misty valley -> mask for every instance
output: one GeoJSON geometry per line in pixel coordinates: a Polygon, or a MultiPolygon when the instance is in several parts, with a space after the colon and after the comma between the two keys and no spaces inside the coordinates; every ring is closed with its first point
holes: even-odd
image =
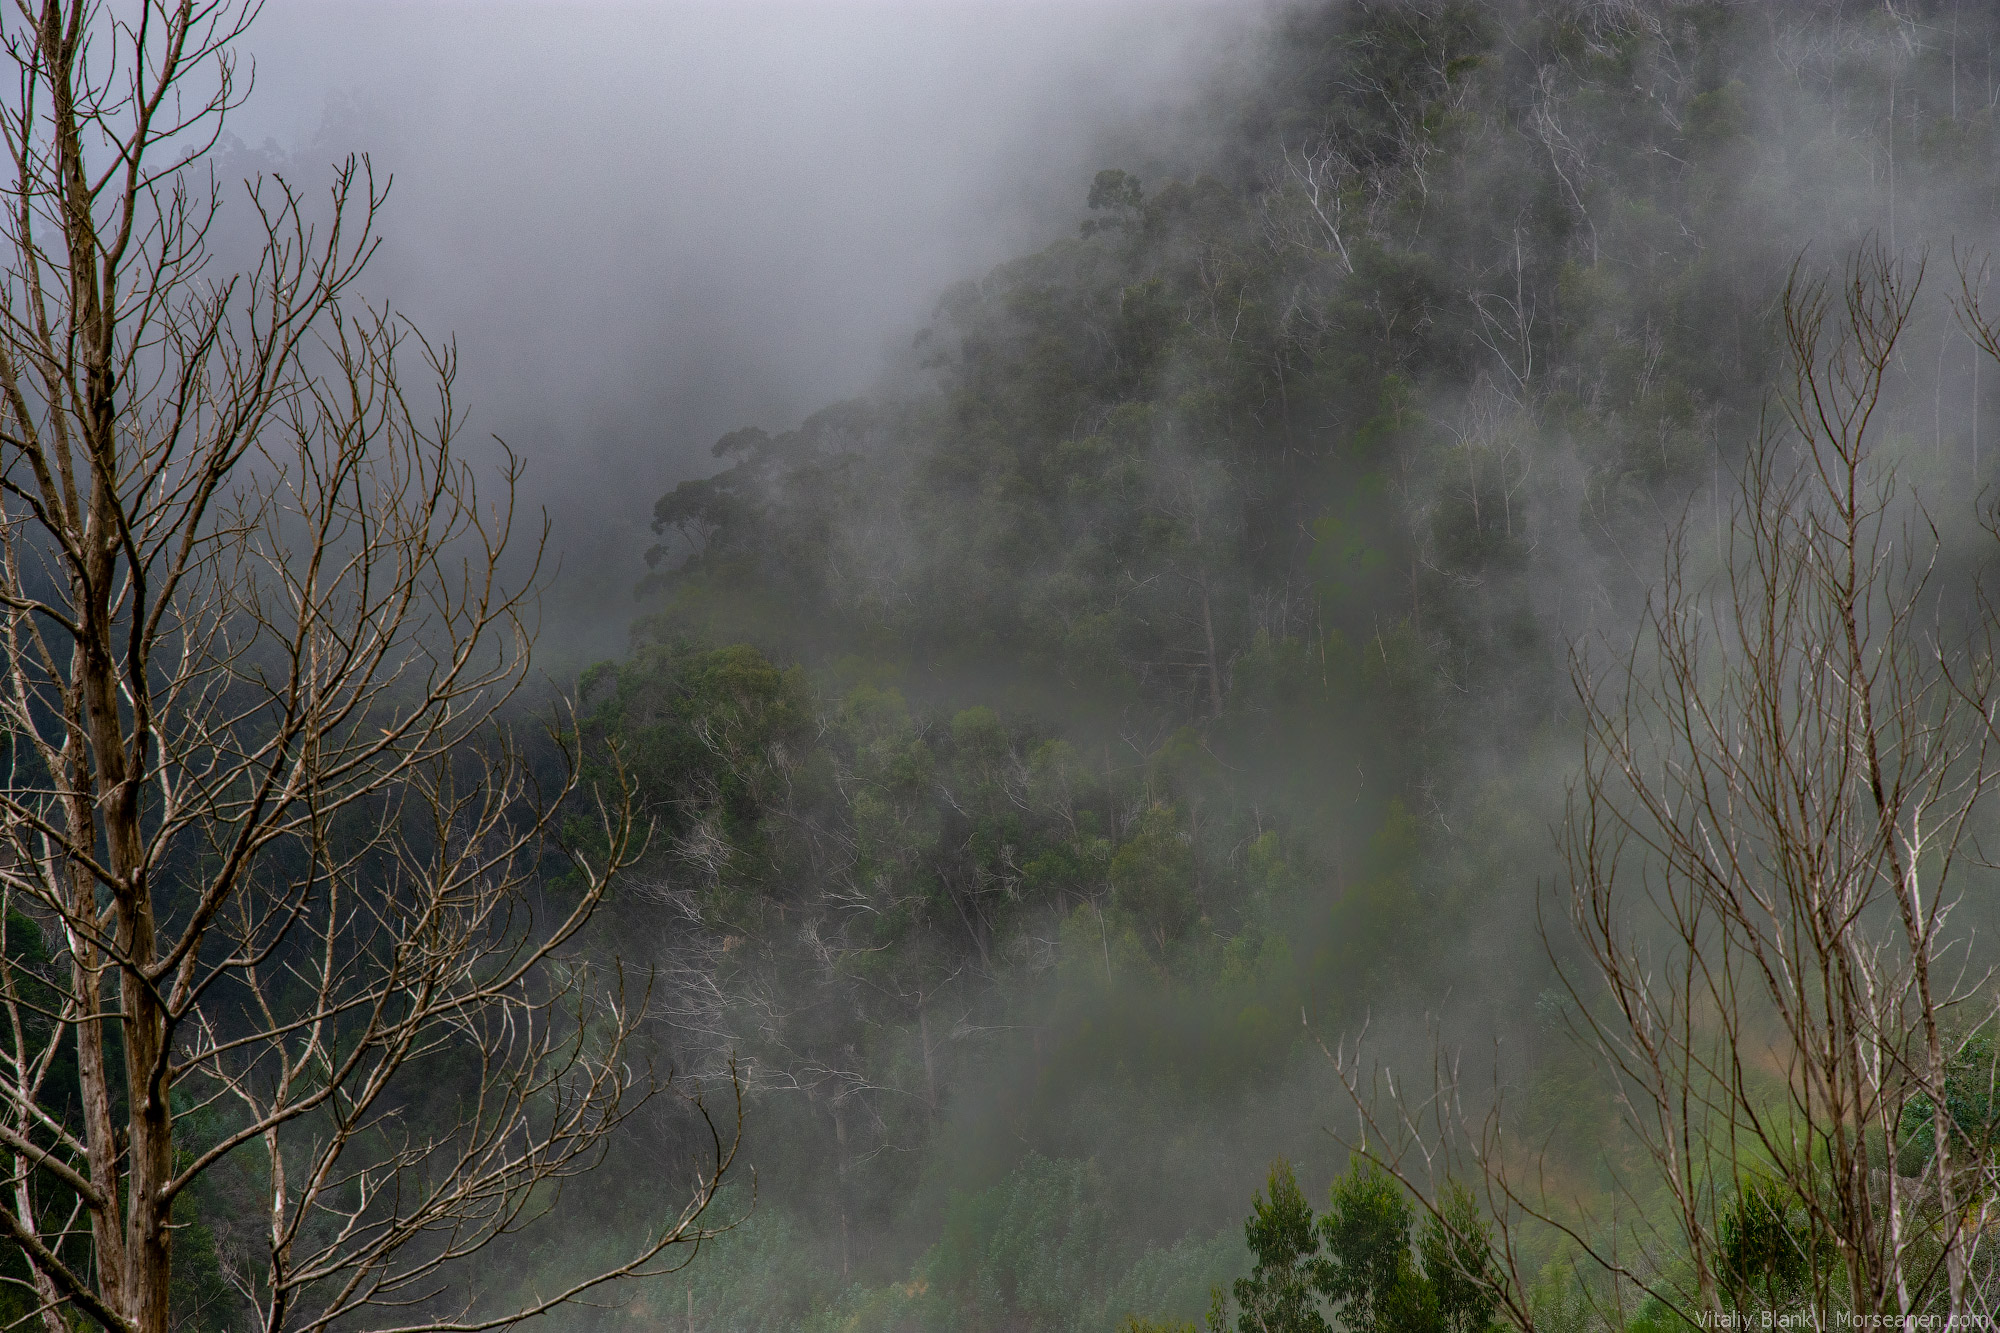
{"type": "MultiPolygon", "coordinates": [[[[231,0],[24,0],[7,10],[0,252],[0,1326],[52,1333],[468,1333],[540,1325],[590,1333],[1665,1333],[1701,1329],[1986,1329],[2000,1303],[2000,624],[2000,9],[1959,0],[1321,0],[1149,9],[1097,30],[1106,69],[1146,64],[1046,151],[1057,199],[998,265],[969,245],[923,317],[849,311],[887,350],[848,387],[663,341],[733,425],[684,459],[668,399],[636,386],[615,477],[566,369],[490,355],[549,272],[591,272],[589,247],[497,263],[507,240],[399,240],[399,195],[345,102],[302,145],[249,145],[223,125],[262,97],[252,23],[301,21],[231,0]],[[487,256],[478,299],[518,303],[456,341],[418,315],[446,248],[487,256]],[[1188,57],[1159,65],[1120,44],[1148,24],[1186,26],[1188,57]]],[[[727,283],[793,280],[746,197],[691,189],[727,283]]],[[[775,44],[809,6],[717,20],[775,44]]],[[[823,179],[794,191],[801,226],[840,210],[823,179]]],[[[982,190],[1033,192],[996,148],[982,190]]],[[[493,20],[531,33],[569,11],[542,4],[493,20]]]]}

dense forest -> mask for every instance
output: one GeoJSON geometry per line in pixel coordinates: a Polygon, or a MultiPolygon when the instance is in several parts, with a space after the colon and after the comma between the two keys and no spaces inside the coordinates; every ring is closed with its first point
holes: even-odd
{"type": "MultiPolygon", "coordinates": [[[[1346,1155],[1322,1130],[1346,1113],[1322,1049],[1370,1021],[1402,1058],[1427,1068],[1426,1013],[1463,1039],[1506,1042],[1502,1074],[1531,1129],[1579,1151],[1617,1121],[1560,1031],[1565,998],[1536,930],[1536,896],[1557,876],[1553,827],[1582,726],[1565,664],[1572,644],[1631,631],[1678,516],[1707,528],[1733,497],[1784,363],[1782,296],[1794,266],[1838,266],[1857,246],[1969,248],[1987,237],[1995,198],[1991,16],[1956,6],[1354,3],[1298,6],[1274,27],[1254,81],[1213,89],[1191,134],[1096,175],[1073,237],[945,292],[900,388],[826,408],[793,431],[740,430],[716,443],[717,472],[661,497],[631,655],[580,682],[592,744],[619,747],[661,819],[662,838],[613,909],[621,939],[656,938],[669,1023],[712,1064],[733,1051],[755,1095],[759,1204],[687,1274],[696,1327],[1112,1328],[1124,1317],[1219,1320],[1246,1329],[1318,1327],[1310,1295],[1287,1314],[1257,1313],[1284,1245],[1313,1247],[1309,1208],[1295,1200],[1301,1241],[1267,1238],[1294,1169],[1320,1187],[1346,1155]]],[[[1971,346],[1926,306],[1898,430],[1926,438],[1903,465],[1938,497],[1978,486],[1971,346]]],[[[1409,1204],[1340,1175],[1326,1234],[1338,1269],[1335,1220],[1377,1208],[1417,1240],[1409,1204]]],[[[1576,1256],[1545,1240],[1535,1297],[1561,1327],[1576,1256]]],[[[1395,1322],[1355,1291],[1351,1276],[1320,1288],[1347,1328],[1395,1322]]]]}
{"type": "MultiPolygon", "coordinates": [[[[600,1329],[1487,1333],[1986,1315],[2000,1297],[1990,865],[1995,541],[1991,416],[2000,340],[1980,304],[2000,190],[2000,14],[1952,0],[1301,0],[1275,11],[1254,52],[1192,94],[1182,120],[1130,131],[1078,196],[1070,235],[947,290],[882,387],[782,429],[751,424],[714,444],[712,469],[658,498],[626,655],[583,671],[524,765],[553,794],[551,849],[506,860],[561,931],[537,968],[618,970],[624,1008],[556,1030],[522,1067],[535,1072],[593,1033],[703,1095],[619,1108],[584,1169],[503,1184],[591,1226],[493,1234],[475,1296],[533,1308],[577,1262],[609,1269],[692,1193],[702,1206],[673,1263],[548,1317],[600,1329]],[[706,1178],[696,1157],[736,1088],[741,1149],[706,1178]],[[606,818],[606,790],[629,793],[635,819],[606,818]]],[[[171,1327],[210,1332],[283,1322],[245,1257],[267,1247],[249,1197],[286,1188],[276,1166],[224,1167],[176,1203],[171,1327]]],[[[475,1076],[462,1060],[416,1086],[386,1081],[399,1115],[450,1122],[475,1076]]],[[[50,975],[58,933],[28,905],[7,915],[10,978],[50,975]]],[[[370,804],[345,812],[359,874],[389,873],[370,804]]],[[[29,1026],[0,1039],[15,1068],[73,1060],[29,1026]]],[[[249,1114],[227,1099],[190,1108],[202,1153],[249,1114]]],[[[469,834],[443,819],[425,848],[502,840],[500,816],[469,834]]],[[[569,1093],[534,1073],[520,1124],[569,1093]]],[[[2,1308],[37,1318],[24,1256],[2,1308]]],[[[335,1301],[323,1327],[372,1327],[335,1301]]]]}

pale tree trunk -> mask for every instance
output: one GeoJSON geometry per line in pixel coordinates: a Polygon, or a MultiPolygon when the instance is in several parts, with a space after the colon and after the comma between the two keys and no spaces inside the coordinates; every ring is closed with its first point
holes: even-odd
{"type": "Polygon", "coordinates": [[[588,853],[556,837],[559,807],[582,793],[574,749],[561,779],[538,791],[507,734],[503,711],[527,674],[529,595],[501,582],[518,463],[503,466],[496,499],[455,456],[454,353],[355,298],[382,198],[364,159],[336,167],[323,220],[283,181],[249,185],[265,246],[253,273],[211,282],[203,268],[221,189],[203,190],[202,161],[239,98],[232,47],[260,6],[253,0],[31,0],[0,16],[21,92],[0,109],[9,180],[0,241],[0,716],[14,761],[0,778],[0,899],[33,921],[50,961],[0,954],[0,1018],[14,1034],[0,1077],[0,1139],[15,1170],[0,1198],[0,1232],[26,1259],[47,1333],[89,1321],[110,1333],[164,1333],[169,1324],[175,1201],[242,1154],[266,1153],[268,1262],[236,1283],[269,1329],[498,1329],[669,1262],[668,1248],[712,1234],[700,1222],[740,1141],[741,1092],[730,1074],[735,1129],[695,1100],[710,1140],[685,1206],[645,1224],[628,1256],[499,1310],[449,1275],[592,1163],[620,1123],[663,1086],[631,1049],[643,1017],[615,981],[572,954],[612,878],[642,852],[648,834],[615,754],[588,853]],[[469,1110],[385,1136],[381,1119],[433,1052],[456,1048],[480,1057],[469,1110]],[[567,907],[539,920],[526,900],[551,856],[572,876],[567,907]],[[193,1142],[174,1118],[175,1096],[207,1108],[209,1139],[193,1142]],[[57,1050],[74,1051],[74,1070],[52,1085],[57,1050]],[[462,1293],[411,1307],[410,1290],[462,1293]],[[40,1022],[55,1031],[39,1051],[26,1036],[40,1022]]]}

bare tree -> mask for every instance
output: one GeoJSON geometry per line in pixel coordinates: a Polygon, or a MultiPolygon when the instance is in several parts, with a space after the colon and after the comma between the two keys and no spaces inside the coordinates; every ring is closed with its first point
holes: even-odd
{"type": "MultiPolygon", "coordinates": [[[[1635,641],[1602,673],[1581,650],[1573,660],[1585,745],[1561,840],[1568,871],[1559,896],[1575,948],[1550,938],[1575,1031],[1601,1071],[1642,1165],[1616,1179],[1613,1216],[1593,1215],[1548,1186],[1543,1152],[1513,1135],[1499,1106],[1467,1111],[1454,1065],[1440,1064],[1423,1099],[1390,1092],[1349,1049],[1336,1058],[1377,1158],[1433,1197],[1440,1171],[1481,1177],[1511,1264],[1524,1224],[1557,1229],[1614,1278],[1691,1320],[1764,1306],[1832,1316],[1990,1316],[1992,1259],[1979,1253],[1999,1203],[1986,1133],[1958,1121],[1966,1103],[1991,1104],[1993,1069],[1966,1067],[1971,1041],[1994,1021],[1994,986],[1948,918],[1984,862],[1975,840],[1993,814],[1999,689],[1991,612],[1939,580],[1940,533],[1917,498],[1898,494],[1893,456],[1881,444],[1896,350],[1918,299],[1924,268],[1871,245],[1852,258],[1838,284],[1794,274],[1780,305],[1787,366],[1771,424],[1749,452],[1719,571],[1702,578],[1684,530],[1669,541],[1662,582],[1635,641]],[[1746,1226],[1769,1232],[1766,1265],[1791,1272],[1789,1292],[1748,1281],[1746,1226]]],[[[1959,312],[1976,337],[1991,327],[1979,313],[1976,280],[1963,268],[1959,312]]],[[[1533,1322],[1517,1267],[1503,1309],[1533,1322]]]]}
{"type": "MultiPolygon", "coordinates": [[[[1310,215],[1311,225],[1300,225],[1287,218],[1279,233],[1285,240],[1313,252],[1337,255],[1342,272],[1352,274],[1354,269],[1345,238],[1357,226],[1347,218],[1349,195],[1355,193],[1359,171],[1330,136],[1293,152],[1288,146],[1282,153],[1287,175],[1282,184],[1296,191],[1296,200],[1304,209],[1292,211],[1310,215]],[[1322,238],[1332,247],[1331,251],[1316,243],[1322,238]]],[[[1281,192],[1280,202],[1288,201],[1281,192]]]]}
{"type": "Polygon", "coordinates": [[[455,452],[454,357],[356,295],[383,196],[362,160],[338,167],[323,214],[281,179],[248,186],[263,244],[249,272],[211,278],[208,243],[223,193],[203,163],[246,87],[230,49],[259,8],[255,0],[15,0],[0,28],[18,83],[0,111],[9,167],[0,232],[0,710],[7,736],[0,800],[0,1225],[28,1274],[11,1280],[48,1333],[65,1333],[79,1316],[121,1333],[167,1329],[176,1204],[207,1174],[233,1170],[247,1183],[258,1239],[230,1272],[264,1328],[475,1329],[500,1326],[690,1253],[736,1138],[714,1123],[687,1197],[619,1262],[497,1309],[478,1305],[452,1266],[541,1216],[655,1086],[631,1044],[640,1008],[566,950],[645,839],[625,792],[598,800],[590,851],[552,839],[551,812],[577,792],[573,765],[538,786],[497,725],[528,667],[527,603],[499,577],[514,520],[512,464],[494,501],[455,452]]]}

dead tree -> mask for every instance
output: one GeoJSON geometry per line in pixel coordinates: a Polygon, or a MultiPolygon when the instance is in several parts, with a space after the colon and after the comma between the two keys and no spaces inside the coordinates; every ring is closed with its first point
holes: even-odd
{"type": "MultiPolygon", "coordinates": [[[[1991,619],[1938,585],[1941,538],[1923,498],[1901,494],[1885,436],[1892,366],[1918,297],[1924,267],[1867,246],[1834,282],[1794,273],[1779,308],[1786,365],[1768,427],[1750,449],[1716,569],[1705,572],[1685,529],[1669,536],[1662,576],[1638,633],[1603,670],[1581,646],[1572,658],[1584,747],[1560,839],[1567,869],[1555,896],[1567,929],[1548,936],[1575,1032],[1601,1073],[1640,1167],[1614,1175],[1615,1217],[1592,1213],[1550,1186],[1545,1146],[1521,1142],[1495,1103],[1468,1110],[1455,1065],[1441,1061],[1421,1099],[1384,1083],[1348,1049],[1336,1058],[1375,1154],[1423,1191],[1451,1170],[1482,1180],[1510,1262],[1536,1226],[1562,1232],[1623,1290],[1644,1292],[1691,1322],[1739,1311],[1758,1299],[1817,1316],[1988,1315],[1977,1249],[1993,1222],[1992,1148],[1953,1123],[1952,1069],[1994,1014],[1993,978],[1949,927],[1950,911],[1985,865],[1975,839],[1994,811],[2000,689],[1991,619]],[[1746,1290],[1738,1245],[1746,1199],[1767,1211],[1798,1282],[1784,1298],[1746,1290]]],[[[1503,1263],[1510,1315],[1533,1322],[1520,1267],[1503,1263]]],[[[1970,280],[1959,305],[1970,329],[1985,329],[1970,280]]]]}
{"type": "Polygon", "coordinates": [[[455,1264],[533,1220],[655,1087],[632,1046],[638,1004],[569,955],[610,880],[645,841],[627,792],[601,798],[588,851],[552,839],[551,811],[577,793],[574,772],[538,789],[497,723],[528,666],[527,601],[500,578],[514,519],[512,464],[487,496],[457,452],[452,355],[357,296],[383,197],[362,159],[338,167],[322,212],[279,179],[247,187],[263,244],[249,272],[212,277],[207,242],[224,193],[203,164],[243,89],[231,48],[259,6],[230,0],[16,0],[0,24],[18,82],[0,115],[9,168],[0,202],[0,712],[6,735],[0,811],[0,1232],[26,1262],[28,1300],[49,1333],[89,1320],[118,1333],[166,1330],[177,1202],[207,1173],[233,1170],[250,1183],[259,1242],[233,1275],[264,1328],[495,1328],[684,1255],[735,1147],[716,1123],[688,1193],[620,1261],[507,1308],[485,1308],[450,1283],[455,1264]],[[430,1115],[403,1118],[410,1097],[428,1087],[430,1115]]]}

